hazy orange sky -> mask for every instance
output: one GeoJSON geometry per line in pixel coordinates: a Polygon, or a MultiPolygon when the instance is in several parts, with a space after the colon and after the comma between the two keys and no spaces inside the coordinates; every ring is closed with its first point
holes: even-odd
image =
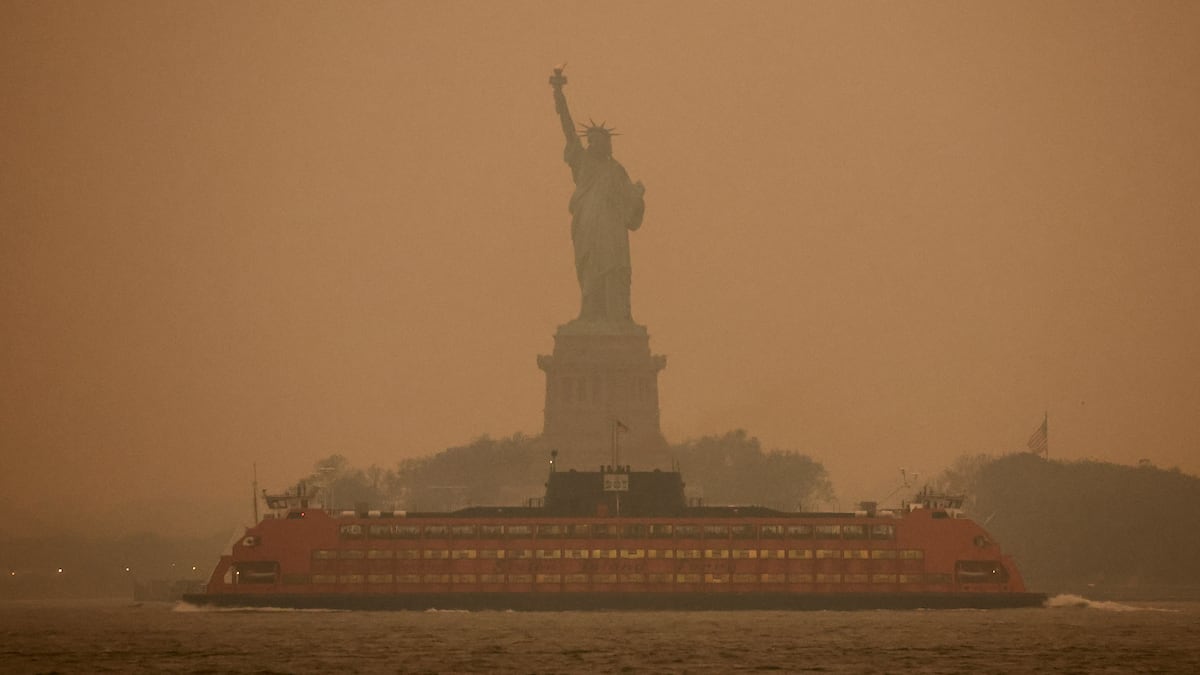
{"type": "Polygon", "coordinates": [[[647,189],[645,226],[632,235],[634,315],[669,362],[660,379],[663,429],[670,441],[744,427],[769,446],[805,451],[827,465],[844,502],[888,493],[903,466],[931,475],[963,453],[1017,451],[1049,410],[1051,457],[1200,468],[1200,2],[799,3],[583,3],[13,2],[0,3],[0,503],[8,517],[0,533],[58,528],[202,530],[248,520],[252,461],[264,487],[281,488],[329,453],[387,466],[486,434],[540,433],[544,381],[534,355],[551,352],[553,331],[578,311],[567,210],[571,182],[547,78],[554,64],[566,61],[572,112],[619,128],[614,154],[647,189]]]}

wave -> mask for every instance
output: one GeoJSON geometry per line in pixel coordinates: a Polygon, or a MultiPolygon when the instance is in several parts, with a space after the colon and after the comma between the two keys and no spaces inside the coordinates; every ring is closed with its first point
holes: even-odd
{"type": "Polygon", "coordinates": [[[1180,610],[1130,605],[1113,601],[1101,601],[1091,600],[1082,596],[1071,594],[1060,594],[1049,598],[1044,602],[1044,607],[1054,609],[1061,609],[1066,608],[1091,609],[1114,612],[1132,612],[1143,611],[1176,612],[1180,610]]]}

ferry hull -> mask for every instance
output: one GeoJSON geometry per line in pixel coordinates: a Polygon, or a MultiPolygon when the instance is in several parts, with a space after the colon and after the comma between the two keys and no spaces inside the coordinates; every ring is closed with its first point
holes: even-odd
{"type": "Polygon", "coordinates": [[[457,593],[356,594],[287,594],[269,593],[187,594],[183,602],[203,606],[259,608],[270,607],[305,609],[388,610],[481,610],[546,611],[641,610],[679,611],[714,610],[821,610],[998,609],[1042,606],[1047,596],[1041,593],[729,593],[712,594],[685,593],[457,593]]]}

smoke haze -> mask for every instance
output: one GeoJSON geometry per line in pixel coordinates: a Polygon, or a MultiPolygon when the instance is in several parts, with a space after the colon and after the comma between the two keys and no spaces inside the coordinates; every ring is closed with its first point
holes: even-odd
{"type": "Polygon", "coordinates": [[[540,433],[545,381],[533,358],[549,350],[554,329],[579,312],[566,204],[572,188],[547,77],[564,60],[573,113],[618,128],[613,154],[646,186],[646,224],[632,237],[634,318],[652,331],[651,347],[671,360],[660,378],[663,432],[672,441],[745,427],[767,446],[801,450],[826,465],[842,500],[878,498],[896,486],[900,465],[932,475],[962,453],[1018,451],[1049,410],[1051,457],[1154,464],[1200,473],[1200,115],[1200,5],[1193,3],[1024,2],[951,4],[763,3],[314,3],[4,2],[0,12],[0,382],[0,503],[12,517],[0,531],[151,529],[197,532],[249,519],[252,462],[263,487],[281,487],[331,453],[386,466],[488,434],[540,433]]]}

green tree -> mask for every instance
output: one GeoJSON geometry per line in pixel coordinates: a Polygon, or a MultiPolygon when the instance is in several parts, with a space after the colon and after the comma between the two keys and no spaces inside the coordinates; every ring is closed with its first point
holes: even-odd
{"type": "Polygon", "coordinates": [[[758,439],[740,429],[718,436],[708,436],[687,441],[671,448],[689,486],[701,493],[707,504],[753,504],[785,510],[803,509],[812,510],[833,500],[833,491],[825,467],[807,456],[791,450],[764,451],[758,439]]]}

